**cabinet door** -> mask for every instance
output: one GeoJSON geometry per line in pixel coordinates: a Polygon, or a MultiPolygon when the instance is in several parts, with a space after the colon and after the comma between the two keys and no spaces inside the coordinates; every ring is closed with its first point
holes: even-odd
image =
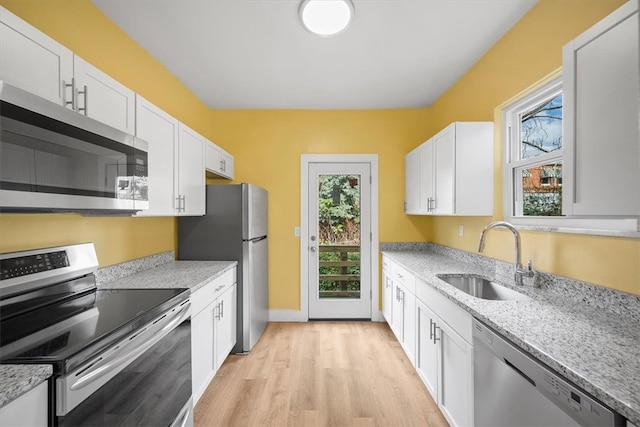
{"type": "Polygon", "coordinates": [[[174,150],[178,140],[178,121],[142,97],[137,94],[136,99],[136,135],[149,143],[148,153],[149,209],[137,213],[138,216],[171,216],[177,213],[174,207],[174,150]]]}
{"type": "Polygon", "coordinates": [[[384,261],[383,259],[382,286],[382,309],[383,315],[389,325],[393,324],[392,323],[392,314],[393,292],[393,281],[389,274],[388,267],[384,267],[384,261]]]}
{"type": "Polygon", "coordinates": [[[205,179],[204,156],[204,138],[196,132],[179,122],[179,140],[176,151],[176,168],[178,176],[175,194],[181,199],[174,201],[179,208],[179,215],[204,215],[205,211],[205,179]]]}
{"type": "Polygon", "coordinates": [[[432,214],[435,207],[435,150],[433,141],[429,140],[421,146],[421,150],[419,156],[419,171],[420,203],[420,213],[428,214],[432,214]]]}
{"type": "Polygon", "coordinates": [[[416,306],[416,335],[417,339],[415,364],[417,372],[436,403],[438,398],[437,392],[438,388],[438,347],[433,339],[433,323],[436,317],[430,309],[418,299],[416,306]]]}
{"type": "Polygon", "coordinates": [[[399,342],[402,343],[403,342],[404,320],[404,313],[401,293],[402,290],[397,280],[392,281],[392,290],[393,288],[392,299],[393,297],[392,303],[393,321],[391,324],[391,328],[399,342]]]}
{"type": "Polygon", "coordinates": [[[65,101],[70,101],[71,90],[65,88],[64,83],[70,84],[73,76],[73,55],[71,51],[4,8],[0,7],[0,79],[60,105],[65,105],[65,101]]]}
{"type": "Polygon", "coordinates": [[[222,163],[222,176],[226,177],[233,180],[234,174],[234,159],[232,155],[224,150],[220,149],[219,154],[220,152],[220,159],[222,163]]]}
{"type": "Polygon", "coordinates": [[[217,371],[236,344],[236,313],[237,291],[237,285],[235,283],[222,294],[217,301],[218,309],[216,320],[216,332],[215,336],[216,344],[215,350],[216,354],[215,359],[216,363],[215,370],[217,371]]]}
{"type": "Polygon", "coordinates": [[[205,140],[205,168],[206,170],[215,174],[220,174],[222,162],[221,164],[220,152],[219,147],[207,140],[205,140]]]}
{"type": "Polygon", "coordinates": [[[492,122],[457,122],[455,134],[455,215],[484,215],[489,216],[493,214],[494,143],[494,128],[492,122]]]}
{"type": "Polygon", "coordinates": [[[402,299],[404,320],[403,321],[403,340],[402,342],[404,350],[412,364],[415,366],[416,340],[416,299],[414,294],[402,288],[402,299]]]}
{"type": "Polygon", "coordinates": [[[473,425],[473,351],[472,346],[460,337],[455,331],[439,319],[436,330],[439,340],[439,357],[440,365],[438,371],[438,380],[439,390],[438,405],[441,411],[451,426],[456,427],[469,426],[473,425]]]}
{"type": "Polygon", "coordinates": [[[77,93],[76,108],[79,112],[110,126],[131,134],[135,133],[135,93],[131,90],[78,56],[74,56],[74,74],[77,93]]]}
{"type": "Polygon", "coordinates": [[[563,48],[564,133],[564,174],[572,178],[564,181],[563,200],[563,215],[599,215],[636,216],[640,214],[640,149],[639,126],[639,56],[638,1],[627,3],[563,48]]]}
{"type": "Polygon", "coordinates": [[[48,395],[47,382],[44,382],[37,386],[8,404],[0,408],[0,425],[4,426],[19,427],[43,427],[47,426],[48,410],[48,395]]]}
{"type": "Polygon", "coordinates": [[[432,212],[436,214],[453,214],[455,209],[454,202],[454,196],[455,158],[455,124],[452,124],[435,136],[432,141],[434,152],[435,177],[434,186],[435,202],[433,206],[432,212]]]}
{"type": "Polygon", "coordinates": [[[405,199],[404,212],[411,214],[419,213],[420,201],[420,170],[419,165],[420,147],[418,147],[405,156],[405,199]]]}
{"type": "Polygon", "coordinates": [[[192,381],[192,392],[195,405],[206,389],[209,383],[215,374],[214,335],[214,316],[217,312],[217,302],[214,301],[191,319],[192,381]]]}

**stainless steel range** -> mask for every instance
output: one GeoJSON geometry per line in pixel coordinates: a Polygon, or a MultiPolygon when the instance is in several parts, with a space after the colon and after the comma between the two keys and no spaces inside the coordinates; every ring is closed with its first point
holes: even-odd
{"type": "Polygon", "coordinates": [[[99,263],[92,243],[0,254],[0,363],[25,364],[52,364],[54,375],[49,381],[49,426],[193,426],[193,417],[191,394],[190,307],[189,291],[184,289],[145,289],[103,290],[97,289],[94,275],[99,263]]]}

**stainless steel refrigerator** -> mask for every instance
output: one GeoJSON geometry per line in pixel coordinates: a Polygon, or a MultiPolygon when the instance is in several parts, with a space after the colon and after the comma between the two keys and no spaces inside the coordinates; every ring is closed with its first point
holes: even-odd
{"type": "Polygon", "coordinates": [[[268,279],[267,198],[267,190],[254,185],[245,183],[224,185],[208,185],[206,191],[206,215],[199,217],[180,217],[178,223],[178,260],[207,260],[238,261],[237,282],[238,305],[237,310],[237,342],[232,352],[237,353],[249,352],[253,348],[265,329],[268,319],[268,279]]]}

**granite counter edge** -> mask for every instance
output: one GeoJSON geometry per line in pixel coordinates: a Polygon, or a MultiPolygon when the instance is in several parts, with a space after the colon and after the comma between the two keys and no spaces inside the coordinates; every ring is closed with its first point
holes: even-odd
{"type": "Polygon", "coordinates": [[[45,381],[52,375],[53,369],[51,365],[5,365],[0,365],[0,384],[3,384],[0,388],[0,408],[7,405],[45,381]]]}

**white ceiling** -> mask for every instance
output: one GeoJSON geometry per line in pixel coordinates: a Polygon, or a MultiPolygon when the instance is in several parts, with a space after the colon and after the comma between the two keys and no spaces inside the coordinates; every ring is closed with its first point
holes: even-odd
{"type": "Polygon", "coordinates": [[[104,13],[165,66],[205,103],[214,109],[364,109],[428,107],[455,82],[534,5],[535,0],[353,0],[356,15],[350,26],[338,35],[322,38],[305,31],[298,20],[299,0],[92,0],[104,13]]]}

